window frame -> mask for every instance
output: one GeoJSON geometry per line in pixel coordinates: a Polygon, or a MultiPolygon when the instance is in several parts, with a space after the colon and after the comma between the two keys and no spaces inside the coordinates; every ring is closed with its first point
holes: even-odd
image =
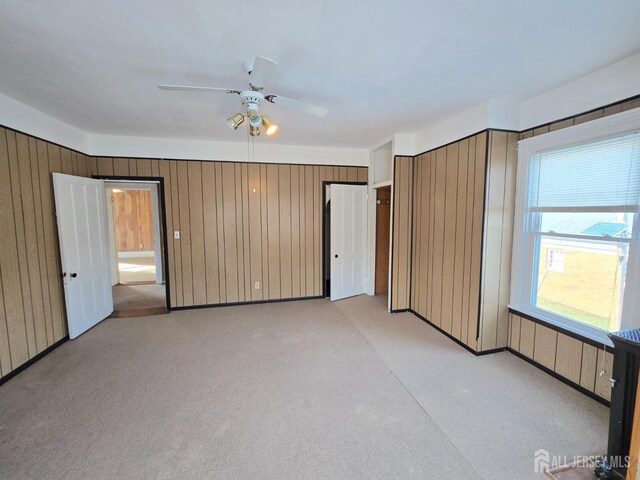
{"type": "MultiPolygon", "coordinates": [[[[539,233],[540,215],[529,211],[528,203],[532,158],[540,152],[591,143],[608,138],[640,132],[640,108],[616,114],[518,141],[518,163],[516,185],[516,199],[513,242],[510,302],[509,307],[549,324],[601,343],[612,345],[606,331],[575,320],[570,319],[533,306],[532,298],[534,294],[537,274],[534,270],[538,253],[535,238],[539,233]]],[[[640,212],[634,215],[633,237],[627,240],[629,247],[626,281],[621,318],[621,329],[640,327],[640,282],[640,259],[639,244],[640,212]]]]}

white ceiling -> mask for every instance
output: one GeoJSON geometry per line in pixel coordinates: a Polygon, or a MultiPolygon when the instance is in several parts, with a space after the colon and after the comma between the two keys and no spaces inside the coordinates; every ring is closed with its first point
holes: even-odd
{"type": "Polygon", "coordinates": [[[258,141],[305,145],[368,147],[395,132],[412,131],[483,100],[500,97],[527,98],[572,80],[640,50],[639,0],[541,0],[524,2],[509,0],[376,0],[274,0],[268,1],[154,0],[3,0],[0,4],[0,92],[88,132],[123,135],[187,138],[227,141],[245,141],[245,131],[231,132],[223,120],[240,109],[237,95],[158,91],[159,82],[244,88],[248,81],[239,63],[257,54],[271,58],[281,64],[264,90],[326,106],[330,113],[322,119],[269,104],[262,109],[282,126],[277,138],[258,141]]]}

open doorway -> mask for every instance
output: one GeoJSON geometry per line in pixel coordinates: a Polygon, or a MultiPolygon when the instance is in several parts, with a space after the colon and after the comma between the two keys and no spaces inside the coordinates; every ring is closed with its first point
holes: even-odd
{"type": "Polygon", "coordinates": [[[374,292],[377,298],[386,306],[388,305],[389,269],[390,233],[391,197],[391,186],[385,186],[376,189],[376,213],[375,268],[375,287],[374,292]]]}
{"type": "Polygon", "coordinates": [[[114,316],[137,316],[166,311],[167,306],[164,274],[163,239],[161,228],[158,183],[153,181],[124,181],[114,180],[105,182],[110,241],[112,256],[112,285],[114,305],[114,316]]]}

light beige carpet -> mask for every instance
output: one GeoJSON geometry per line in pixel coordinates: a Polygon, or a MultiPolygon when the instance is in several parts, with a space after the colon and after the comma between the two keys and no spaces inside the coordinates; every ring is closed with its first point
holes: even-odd
{"type": "Polygon", "coordinates": [[[77,339],[68,342],[0,388],[0,478],[103,479],[183,478],[262,479],[306,478],[489,479],[519,480],[544,477],[533,472],[533,451],[543,447],[555,454],[592,454],[606,449],[607,409],[508,353],[476,358],[409,313],[390,315],[374,297],[358,297],[334,303],[319,300],[183,311],[161,316],[106,320],[77,339]]]}

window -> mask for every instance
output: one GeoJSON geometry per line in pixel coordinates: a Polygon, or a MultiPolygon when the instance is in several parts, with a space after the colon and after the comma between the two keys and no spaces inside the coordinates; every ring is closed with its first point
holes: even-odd
{"type": "Polygon", "coordinates": [[[516,223],[512,279],[511,307],[539,318],[601,340],[606,332],[640,326],[635,298],[638,291],[638,253],[640,194],[640,112],[632,111],[554,132],[520,142],[516,223]]]}

